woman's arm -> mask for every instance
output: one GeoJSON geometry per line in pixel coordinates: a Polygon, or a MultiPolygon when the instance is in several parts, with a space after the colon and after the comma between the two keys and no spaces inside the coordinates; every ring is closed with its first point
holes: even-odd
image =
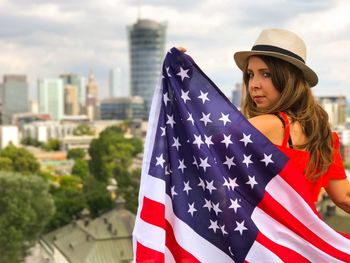
{"type": "Polygon", "coordinates": [[[329,181],[329,184],[327,188],[326,186],[326,190],[329,196],[334,203],[339,207],[345,211],[350,214],[350,183],[348,179],[344,179],[338,180],[334,179],[329,181]]]}

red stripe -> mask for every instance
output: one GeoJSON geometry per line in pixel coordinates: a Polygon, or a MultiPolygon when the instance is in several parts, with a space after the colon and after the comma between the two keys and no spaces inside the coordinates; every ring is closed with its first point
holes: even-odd
{"type": "Polygon", "coordinates": [[[139,263],[139,262],[146,263],[161,263],[165,262],[164,258],[164,254],[158,251],[154,250],[142,245],[141,243],[137,242],[136,253],[136,262],[139,263]]]}
{"type": "Polygon", "coordinates": [[[259,231],[256,240],[258,242],[262,245],[264,246],[272,252],[277,256],[284,262],[300,262],[298,263],[307,262],[311,262],[302,256],[298,253],[286,247],[280,245],[276,243],[269,239],[259,231]]]}
{"type": "Polygon", "coordinates": [[[162,228],[165,230],[166,240],[165,239],[166,246],[169,250],[173,256],[176,262],[189,263],[196,262],[200,262],[196,258],[182,247],[178,243],[175,237],[173,229],[171,225],[165,218],[165,208],[164,204],[154,201],[144,196],[142,211],[140,217],[146,222],[162,228]]]}
{"type": "Polygon", "coordinates": [[[263,211],[301,237],[305,240],[317,247],[322,251],[338,259],[346,262],[350,262],[350,255],[338,250],[320,238],[317,234],[313,232],[309,229],[291,214],[279,203],[274,199],[267,193],[265,193],[264,197],[259,205],[258,205],[263,211]]]}

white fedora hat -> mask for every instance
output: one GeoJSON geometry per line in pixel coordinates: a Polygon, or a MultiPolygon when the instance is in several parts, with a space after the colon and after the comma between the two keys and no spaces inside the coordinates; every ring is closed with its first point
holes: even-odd
{"type": "Polygon", "coordinates": [[[298,36],[294,33],[290,31],[281,29],[266,29],[261,32],[259,36],[251,50],[252,51],[242,51],[234,53],[234,59],[238,67],[243,71],[246,69],[247,62],[249,57],[253,55],[262,55],[275,57],[288,62],[292,64],[298,68],[302,71],[306,80],[309,84],[312,87],[316,85],[318,81],[317,74],[310,68],[305,64],[306,58],[306,47],[303,40],[298,36]]]}

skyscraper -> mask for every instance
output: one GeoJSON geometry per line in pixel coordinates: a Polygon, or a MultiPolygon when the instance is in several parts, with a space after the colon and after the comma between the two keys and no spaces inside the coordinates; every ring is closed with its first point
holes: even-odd
{"type": "Polygon", "coordinates": [[[159,23],[155,21],[146,19],[138,19],[136,23],[128,27],[129,46],[130,66],[130,76],[131,96],[141,96],[145,102],[145,116],[148,116],[151,104],[151,102],[154,90],[159,77],[162,62],[164,57],[165,49],[166,27],[166,23],[159,23]]]}
{"type": "Polygon", "coordinates": [[[38,89],[39,111],[41,113],[49,113],[54,120],[61,120],[64,116],[64,81],[60,78],[44,78],[38,80],[38,89]]]}
{"type": "Polygon", "coordinates": [[[88,80],[88,82],[86,88],[86,112],[89,119],[90,120],[92,121],[97,119],[98,111],[97,106],[98,86],[96,82],[95,77],[91,71],[88,80]]]}
{"type": "Polygon", "coordinates": [[[85,113],[86,95],[86,78],[72,73],[68,73],[70,74],[61,74],[59,78],[63,78],[64,86],[69,85],[74,86],[77,90],[77,100],[79,107],[79,113],[77,114],[83,114],[85,113]]]}
{"type": "Polygon", "coordinates": [[[122,72],[121,68],[118,67],[110,70],[109,79],[109,96],[110,98],[123,97],[127,97],[129,96],[129,92],[127,88],[122,86],[122,72]]]}
{"type": "Polygon", "coordinates": [[[2,124],[12,124],[12,116],[17,113],[23,113],[28,111],[28,85],[27,80],[25,75],[4,75],[4,82],[2,86],[1,92],[2,110],[2,124]]]}

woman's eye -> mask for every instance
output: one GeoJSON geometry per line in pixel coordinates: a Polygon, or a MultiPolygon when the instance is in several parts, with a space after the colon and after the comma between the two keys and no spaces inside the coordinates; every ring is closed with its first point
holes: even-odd
{"type": "Polygon", "coordinates": [[[247,72],[246,74],[248,78],[248,79],[252,79],[253,77],[253,73],[251,72],[247,72]]]}
{"type": "Polygon", "coordinates": [[[264,72],[263,75],[264,77],[269,78],[271,77],[271,74],[268,72],[264,72]]]}

